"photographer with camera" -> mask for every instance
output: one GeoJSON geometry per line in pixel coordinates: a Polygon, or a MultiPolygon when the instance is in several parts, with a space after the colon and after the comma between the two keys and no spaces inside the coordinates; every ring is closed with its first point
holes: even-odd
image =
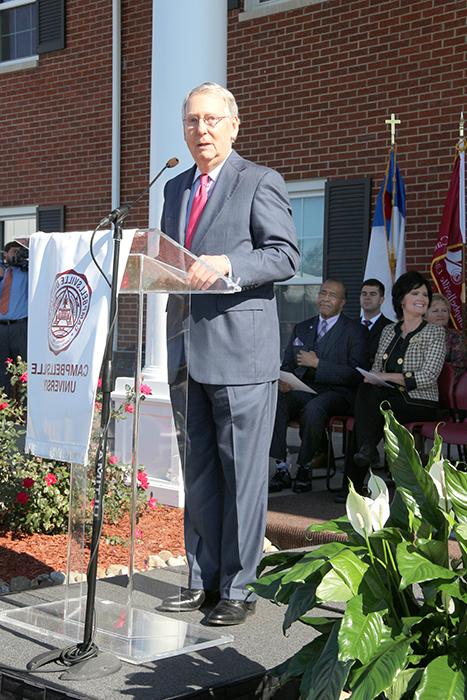
{"type": "Polygon", "coordinates": [[[4,387],[6,393],[11,396],[12,390],[6,368],[5,360],[10,357],[15,361],[18,355],[25,360],[27,359],[27,327],[28,305],[28,250],[16,241],[10,241],[4,246],[3,257],[4,261],[0,265],[0,387],[4,387]]]}

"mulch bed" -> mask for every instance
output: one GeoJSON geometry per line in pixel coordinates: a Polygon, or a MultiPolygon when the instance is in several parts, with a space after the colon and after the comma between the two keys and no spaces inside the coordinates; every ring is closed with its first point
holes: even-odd
{"type": "MultiPolygon", "coordinates": [[[[66,572],[68,535],[64,534],[56,535],[35,534],[31,535],[21,535],[0,531],[0,579],[7,582],[16,576],[25,576],[32,579],[40,574],[55,571],[66,572]]],[[[183,509],[159,505],[152,511],[146,510],[139,520],[137,527],[137,533],[135,563],[137,569],[142,570],[146,568],[149,555],[157,554],[163,550],[168,550],[175,556],[184,554],[183,521],[183,509]]],[[[127,544],[130,531],[129,520],[125,518],[117,525],[104,525],[99,547],[99,570],[105,570],[112,564],[128,565],[129,550],[127,544]]]]}

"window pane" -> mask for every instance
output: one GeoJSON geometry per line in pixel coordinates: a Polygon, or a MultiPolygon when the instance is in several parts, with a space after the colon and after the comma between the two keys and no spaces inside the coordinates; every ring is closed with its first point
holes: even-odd
{"type": "Polygon", "coordinates": [[[36,51],[36,31],[35,22],[34,3],[9,10],[4,10],[0,11],[0,61],[6,61],[24,57],[34,55],[36,51]]]}

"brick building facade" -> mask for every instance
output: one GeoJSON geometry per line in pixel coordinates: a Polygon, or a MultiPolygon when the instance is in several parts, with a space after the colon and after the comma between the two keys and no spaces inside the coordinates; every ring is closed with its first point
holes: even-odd
{"type": "MultiPolygon", "coordinates": [[[[306,183],[311,190],[330,178],[373,178],[373,201],[385,169],[389,137],[384,121],[393,111],[402,122],[397,133],[399,162],[407,187],[407,265],[427,273],[449,180],[460,112],[465,102],[467,5],[464,0],[242,0],[228,3],[228,86],[237,97],[242,124],[237,146],[242,155],[280,170],[289,183],[306,183]]],[[[111,207],[112,113],[112,1],[66,0],[65,48],[41,54],[35,66],[20,69],[3,57],[0,61],[2,183],[0,193],[0,225],[23,207],[64,205],[66,230],[92,228],[111,207]]],[[[148,183],[151,87],[152,0],[122,0],[121,123],[120,202],[131,201],[148,183]]],[[[146,226],[148,218],[147,199],[142,201],[127,220],[128,226],[146,226]]],[[[50,6],[63,0],[18,0],[25,5],[50,6]]],[[[5,35],[3,18],[11,0],[0,2],[0,35],[5,35]]],[[[182,21],[184,0],[179,0],[182,21]]]]}

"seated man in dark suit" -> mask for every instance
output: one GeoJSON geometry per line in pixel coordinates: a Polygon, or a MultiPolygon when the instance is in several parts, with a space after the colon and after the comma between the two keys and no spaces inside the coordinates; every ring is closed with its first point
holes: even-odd
{"type": "Polygon", "coordinates": [[[351,409],[357,387],[362,378],[356,367],[368,368],[367,332],[359,322],[352,320],[341,313],[346,301],[346,290],[341,282],[329,279],[322,284],[318,296],[318,316],[306,320],[296,325],[286,349],[281,369],[292,373],[313,389],[313,393],[292,389],[287,383],[280,381],[275,424],[270,454],[277,462],[277,470],[271,482],[270,491],[278,491],[290,484],[290,475],[285,464],[287,427],[290,420],[299,420],[301,444],[297,460],[299,467],[293,491],[307,491],[311,489],[311,475],[310,462],[320,446],[328,419],[333,415],[348,413],[351,409]]]}
{"type": "Polygon", "coordinates": [[[392,321],[381,313],[381,308],[384,301],[385,289],[384,284],[377,279],[372,278],[364,281],[361,287],[360,298],[360,303],[362,311],[360,319],[362,324],[368,329],[370,363],[370,367],[374,360],[382,330],[387,325],[392,321]]]}

